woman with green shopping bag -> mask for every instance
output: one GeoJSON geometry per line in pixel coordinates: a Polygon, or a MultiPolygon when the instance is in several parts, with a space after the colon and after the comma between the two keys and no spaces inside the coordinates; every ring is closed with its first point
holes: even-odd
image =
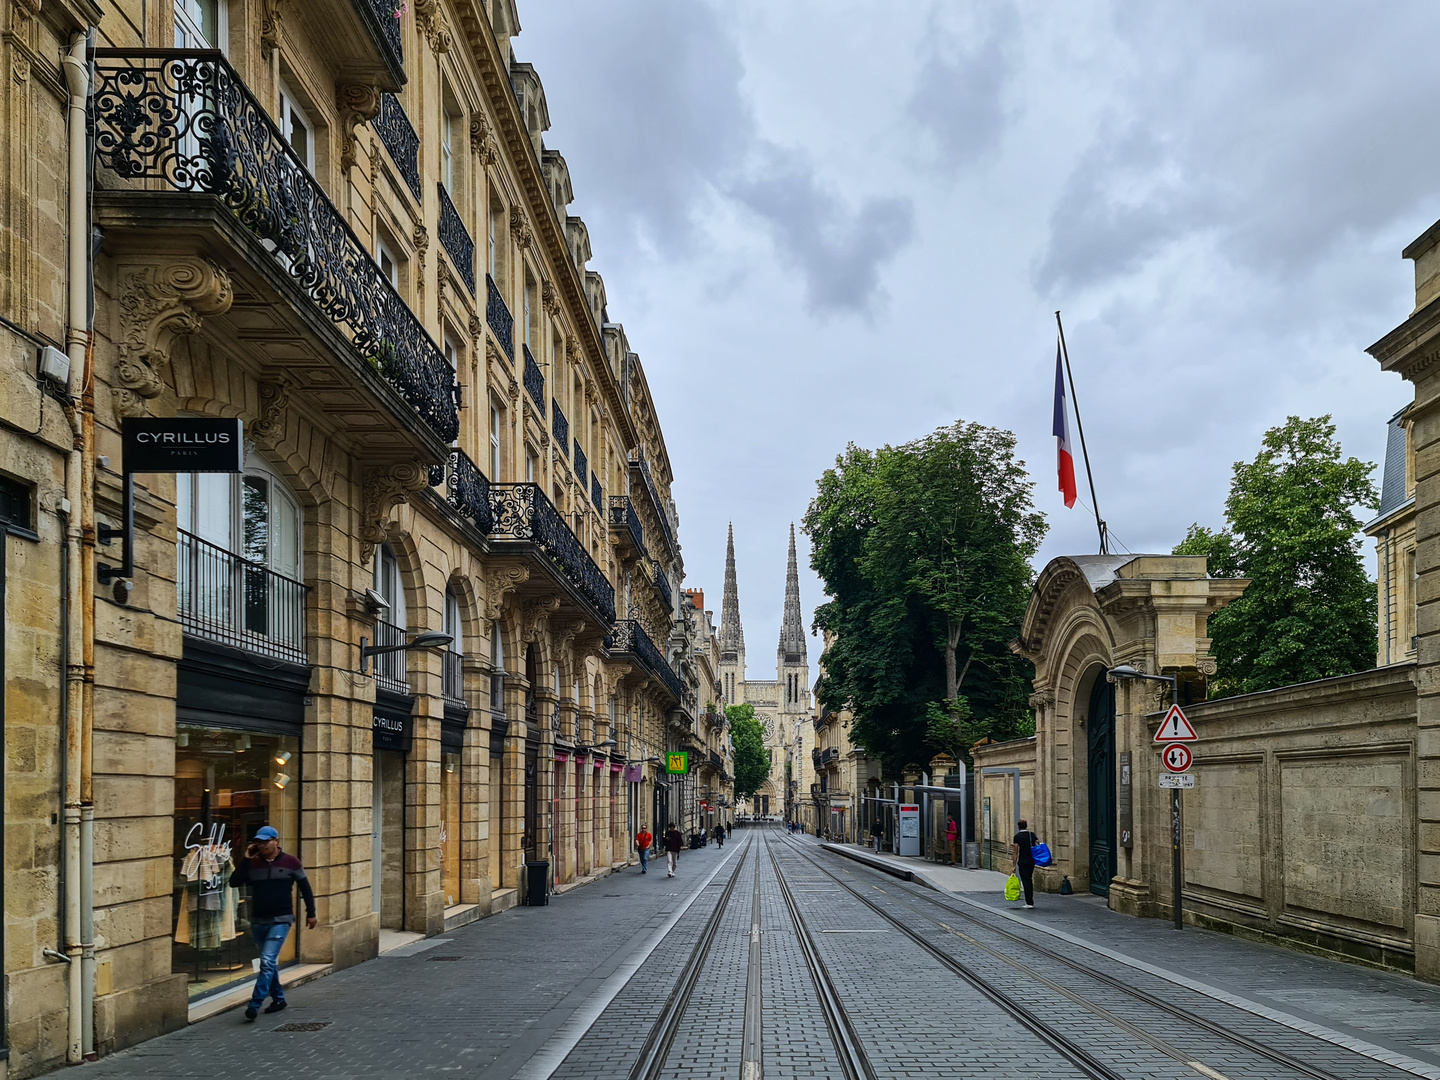
{"type": "Polygon", "coordinates": [[[1035,834],[1029,830],[1026,819],[1022,819],[1017,822],[1018,830],[1013,839],[1012,846],[1015,868],[1006,885],[1006,900],[1019,899],[1019,885],[1023,885],[1024,907],[1033,910],[1033,876],[1035,865],[1033,847],[1040,842],[1035,834]],[[1017,886],[1012,889],[1012,881],[1017,886]]]}

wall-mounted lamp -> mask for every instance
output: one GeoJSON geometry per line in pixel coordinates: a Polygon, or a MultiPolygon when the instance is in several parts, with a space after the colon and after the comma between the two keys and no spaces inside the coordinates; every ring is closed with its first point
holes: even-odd
{"type": "Polygon", "coordinates": [[[292,757],[291,752],[282,750],[275,755],[273,760],[276,765],[281,768],[288,764],[292,757]]]}
{"type": "Polygon", "coordinates": [[[453,635],[437,632],[423,632],[404,644],[381,646],[372,646],[368,644],[368,638],[362,636],[360,642],[361,674],[369,674],[371,656],[430,648],[442,648],[449,645],[453,640],[453,635]]]}
{"type": "Polygon", "coordinates": [[[282,772],[276,774],[272,779],[272,783],[277,789],[282,790],[287,786],[291,778],[286,774],[282,772]]]}
{"type": "Polygon", "coordinates": [[[236,739],[235,744],[237,752],[245,752],[249,750],[251,746],[251,737],[247,734],[239,734],[236,739]]]}

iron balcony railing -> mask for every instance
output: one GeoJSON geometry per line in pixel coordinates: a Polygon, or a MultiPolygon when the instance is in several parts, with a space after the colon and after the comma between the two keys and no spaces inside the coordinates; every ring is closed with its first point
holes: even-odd
{"type": "Polygon", "coordinates": [[[568,457],[570,445],[568,421],[558,402],[552,399],[551,403],[552,415],[552,432],[560,452],[568,457]]]}
{"type": "MultiPolygon", "coordinates": [[[[407,652],[403,650],[379,653],[373,656],[374,674],[378,685],[402,693],[408,693],[407,652]]],[[[376,620],[374,627],[375,647],[400,646],[406,644],[407,636],[404,628],[382,620],[376,620]]]]}
{"type": "Polygon", "coordinates": [[[402,177],[418,202],[422,193],[418,160],[419,138],[396,94],[384,93],[381,98],[381,105],[378,113],[370,122],[402,177]]]}
{"type": "Polygon", "coordinates": [[[605,503],[603,490],[597,474],[591,473],[591,480],[590,493],[592,503],[598,512],[602,514],[605,512],[605,503]]]}
{"type": "Polygon", "coordinates": [[[444,498],[462,517],[470,522],[483,535],[488,536],[493,526],[493,515],[490,500],[490,481],[463,450],[456,448],[451,451],[447,465],[430,467],[429,475],[431,486],[445,485],[444,498]]]}
{"type": "Polygon", "coordinates": [[[307,663],[304,638],[306,585],[184,531],[177,531],[177,569],[180,619],[185,633],[255,653],[300,664],[307,663]]]}
{"type": "Polygon", "coordinates": [[[439,348],[253,95],[218,50],[97,50],[89,115],[97,164],[125,180],[156,182],[157,188],[212,195],[261,242],[282,269],[329,319],[347,330],[356,351],[380,373],[442,442],[450,443],[459,431],[455,373],[439,348]]]}
{"type": "Polygon", "coordinates": [[[578,439],[574,441],[572,461],[575,473],[583,493],[587,482],[588,470],[588,460],[578,439]]]}
{"type": "Polygon", "coordinates": [[[640,521],[628,496],[611,496],[609,504],[611,525],[627,529],[632,543],[636,550],[643,553],[645,548],[642,523],[640,521]]]}
{"type": "Polygon", "coordinates": [[[514,321],[510,311],[493,278],[487,273],[486,277],[487,287],[487,298],[486,313],[487,323],[510,361],[514,362],[514,346],[513,335],[514,321]]]}
{"type": "Polygon", "coordinates": [[[658,560],[652,560],[655,587],[665,602],[667,609],[673,609],[674,597],[669,581],[658,560]]]}
{"type": "Polygon", "coordinates": [[[403,46],[401,20],[396,16],[397,4],[394,0],[354,0],[357,9],[370,32],[380,46],[386,57],[387,64],[397,76],[400,82],[404,83],[403,66],[403,46]]]}
{"type": "Polygon", "coordinates": [[[637,466],[642,478],[643,485],[653,505],[654,511],[667,544],[672,553],[677,550],[670,524],[657,488],[654,482],[648,460],[642,447],[636,450],[636,459],[631,463],[637,466]]]}
{"type": "Polygon", "coordinates": [[[527,344],[522,346],[524,357],[524,368],[523,381],[526,389],[539,411],[540,415],[544,416],[546,411],[544,377],[527,344]]]}
{"type": "Polygon", "coordinates": [[[571,584],[590,605],[606,627],[615,621],[615,596],[613,587],[551,502],[536,483],[491,485],[491,502],[493,517],[491,540],[532,543],[549,559],[555,570],[571,584]]]}
{"type": "Polygon", "coordinates": [[[442,654],[442,694],[444,698],[457,703],[464,703],[463,654],[447,649],[442,654]]]}
{"type": "Polygon", "coordinates": [[[474,267],[475,245],[448,190],[443,183],[437,183],[440,207],[440,213],[437,232],[441,243],[450,257],[471,295],[475,294],[475,276],[474,267]]]}
{"type": "Polygon", "coordinates": [[[722,768],[722,759],[718,752],[712,750],[708,752],[708,759],[711,766],[716,769],[722,768]]]}
{"type": "Polygon", "coordinates": [[[678,701],[683,698],[680,676],[672,669],[638,621],[627,619],[615,621],[613,633],[605,639],[606,648],[612,654],[626,654],[635,656],[650,674],[658,678],[678,701]]]}

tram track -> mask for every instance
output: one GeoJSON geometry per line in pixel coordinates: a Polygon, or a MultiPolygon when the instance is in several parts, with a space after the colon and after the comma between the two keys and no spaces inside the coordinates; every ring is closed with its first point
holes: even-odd
{"type": "MultiPolygon", "coordinates": [[[[936,897],[907,890],[901,895],[912,901],[924,901],[950,915],[1042,956],[1147,1006],[1309,1080],[1349,1080],[1342,1075],[1323,1069],[1170,1002],[1106,973],[1093,970],[1059,952],[997,927],[936,897]]],[[[1121,1074],[1000,988],[993,985],[983,973],[939,945],[916,928],[812,857],[800,844],[792,842],[787,846],[800,858],[840,886],[950,970],[991,999],[1088,1076],[1118,1078],[1121,1074]]],[[[1196,1054],[1148,1031],[1135,1022],[1098,1003],[1011,955],[922,912],[914,902],[907,905],[916,917],[943,934],[961,941],[1117,1028],[1136,1041],[1211,1079],[1225,1075],[1197,1060],[1196,1054]]]]}

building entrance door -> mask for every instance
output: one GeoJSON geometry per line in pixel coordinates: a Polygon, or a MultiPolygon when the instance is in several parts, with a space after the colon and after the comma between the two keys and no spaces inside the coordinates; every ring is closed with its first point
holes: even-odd
{"type": "Polygon", "coordinates": [[[539,771],[538,767],[539,747],[538,742],[527,738],[525,748],[524,822],[523,853],[525,861],[534,861],[539,858],[538,848],[539,809],[538,788],[539,771]]]}
{"type": "Polygon", "coordinates": [[[1115,689],[1102,672],[1096,676],[1087,721],[1088,747],[1089,863],[1090,892],[1108,897],[1110,882],[1117,872],[1116,763],[1115,736],[1115,689]]]}

